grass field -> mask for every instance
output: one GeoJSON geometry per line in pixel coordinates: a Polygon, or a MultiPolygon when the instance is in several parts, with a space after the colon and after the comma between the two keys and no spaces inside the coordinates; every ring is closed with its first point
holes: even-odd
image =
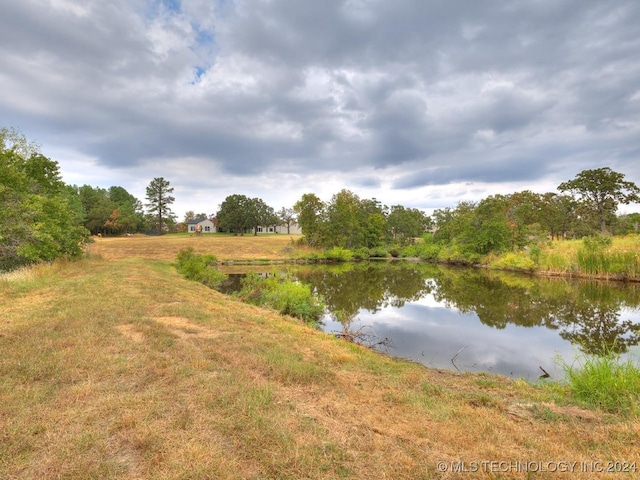
{"type": "Polygon", "coordinates": [[[294,245],[301,235],[268,234],[257,236],[250,235],[238,236],[216,234],[210,235],[204,234],[199,237],[183,234],[181,235],[117,237],[100,238],[89,248],[92,253],[108,260],[136,257],[157,260],[174,261],[179,251],[188,247],[192,247],[196,253],[214,253],[219,260],[234,259],[250,260],[259,259],[282,259],[291,258],[296,252],[303,253],[307,251],[294,245]]]}
{"type": "Polygon", "coordinates": [[[635,417],[623,417],[581,408],[572,402],[565,386],[541,387],[496,376],[460,374],[434,370],[384,356],[334,338],[290,318],[247,305],[179,276],[171,264],[179,250],[186,246],[224,258],[285,258],[296,255],[288,235],[259,237],[195,237],[181,236],[98,239],[86,260],[36,267],[0,279],[0,479],[269,479],[592,478],[635,478],[634,474],[584,472],[609,466],[632,469],[632,462],[640,462],[640,421],[635,417]],[[527,473],[525,469],[558,469],[568,471],[527,473]]]}

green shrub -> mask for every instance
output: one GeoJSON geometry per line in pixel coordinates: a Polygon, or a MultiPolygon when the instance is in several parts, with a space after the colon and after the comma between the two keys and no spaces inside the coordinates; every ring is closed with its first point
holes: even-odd
{"type": "Polygon", "coordinates": [[[391,255],[391,257],[396,258],[400,257],[403,249],[400,245],[390,245],[388,251],[389,255],[391,255]]]}
{"type": "Polygon", "coordinates": [[[565,372],[567,381],[575,398],[589,406],[602,409],[608,412],[614,412],[628,414],[638,412],[640,393],[640,367],[630,359],[622,361],[619,354],[610,353],[602,356],[586,355],[575,360],[571,366],[561,362],[565,372]]]}
{"type": "Polygon", "coordinates": [[[209,287],[214,288],[223,282],[228,276],[221,272],[215,267],[217,260],[215,256],[211,254],[198,254],[194,253],[193,248],[189,247],[180,251],[177,256],[177,263],[176,268],[185,278],[203,283],[209,287]]]}
{"type": "Polygon", "coordinates": [[[440,249],[440,246],[434,243],[430,242],[428,243],[420,243],[408,246],[403,249],[401,256],[409,258],[414,257],[419,258],[425,260],[437,260],[440,249]]]}
{"type": "Polygon", "coordinates": [[[325,251],[323,255],[326,260],[328,261],[343,262],[347,262],[351,260],[353,255],[352,251],[343,248],[337,247],[333,247],[333,248],[325,251]]]}
{"type": "Polygon", "coordinates": [[[242,290],[235,295],[242,300],[257,306],[271,308],[282,314],[299,318],[307,322],[313,323],[318,321],[324,312],[324,305],[320,298],[312,293],[310,286],[299,283],[284,277],[261,277],[256,274],[249,274],[242,280],[242,290]]]}
{"type": "Polygon", "coordinates": [[[515,253],[511,252],[500,256],[492,264],[493,267],[517,270],[525,270],[529,271],[534,269],[535,265],[534,260],[524,253],[515,253]]]}
{"type": "Polygon", "coordinates": [[[438,252],[438,261],[461,264],[476,264],[481,263],[482,255],[470,251],[461,245],[456,243],[453,243],[442,246],[438,252]]]}
{"type": "Polygon", "coordinates": [[[584,237],[583,242],[584,248],[589,251],[601,251],[606,248],[611,246],[613,242],[612,237],[601,235],[590,237],[584,237]]]}
{"type": "Polygon", "coordinates": [[[372,258],[386,258],[390,255],[385,247],[374,247],[370,249],[369,250],[369,257],[372,258]]]}
{"type": "Polygon", "coordinates": [[[529,256],[535,265],[539,265],[540,263],[541,256],[542,252],[542,249],[537,245],[532,245],[529,250],[529,256]]]}
{"type": "Polygon", "coordinates": [[[355,260],[366,260],[370,258],[370,254],[369,249],[368,249],[364,247],[353,251],[352,254],[352,258],[355,260]]]}

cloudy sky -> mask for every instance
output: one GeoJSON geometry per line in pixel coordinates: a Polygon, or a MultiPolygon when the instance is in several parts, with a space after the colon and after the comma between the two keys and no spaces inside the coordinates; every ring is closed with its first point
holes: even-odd
{"type": "Polygon", "coordinates": [[[399,204],[428,211],[491,195],[528,189],[548,193],[583,170],[608,166],[640,186],[640,2],[633,0],[129,0],[0,0],[0,126],[17,128],[29,139],[40,143],[44,154],[59,162],[65,183],[106,187],[118,184],[144,202],[145,188],[154,177],[165,177],[175,189],[174,211],[181,219],[187,210],[214,213],[226,196],[235,193],[261,198],[275,209],[292,206],[305,193],[315,193],[325,201],[345,187],[362,198],[375,198],[388,206],[399,204]]]}

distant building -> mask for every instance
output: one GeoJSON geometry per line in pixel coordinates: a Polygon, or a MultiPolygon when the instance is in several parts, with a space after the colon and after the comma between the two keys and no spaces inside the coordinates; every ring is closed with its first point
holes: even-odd
{"type": "Polygon", "coordinates": [[[209,219],[194,219],[187,222],[187,229],[189,233],[194,233],[197,231],[197,227],[200,226],[201,228],[201,233],[216,233],[216,228],[213,222],[209,219]]]}
{"type": "Polygon", "coordinates": [[[258,227],[258,233],[276,233],[297,235],[302,233],[301,229],[297,223],[293,222],[288,229],[286,225],[283,224],[275,226],[263,227],[258,227]]]}

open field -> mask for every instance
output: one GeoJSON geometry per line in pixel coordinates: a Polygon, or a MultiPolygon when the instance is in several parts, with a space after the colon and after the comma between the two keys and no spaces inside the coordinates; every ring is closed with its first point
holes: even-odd
{"type": "Polygon", "coordinates": [[[179,276],[171,265],[176,253],[186,246],[224,258],[284,258],[290,255],[288,235],[256,237],[140,237],[98,240],[91,248],[92,256],[81,261],[43,266],[0,280],[0,479],[284,479],[577,478],[635,478],[638,473],[587,473],[608,467],[640,470],[640,421],[583,409],[569,402],[563,386],[544,388],[496,376],[451,373],[389,358],[314,330],[290,318],[241,303],[179,276]]]}
{"type": "Polygon", "coordinates": [[[185,248],[192,247],[196,253],[214,253],[219,260],[234,259],[281,259],[290,258],[298,248],[293,245],[300,235],[269,234],[255,236],[251,235],[239,236],[212,234],[204,234],[199,237],[184,234],[182,235],[150,236],[137,235],[132,237],[121,237],[95,238],[95,243],[90,246],[90,252],[110,260],[126,258],[141,258],[170,261],[174,261],[179,251],[185,248]]]}

